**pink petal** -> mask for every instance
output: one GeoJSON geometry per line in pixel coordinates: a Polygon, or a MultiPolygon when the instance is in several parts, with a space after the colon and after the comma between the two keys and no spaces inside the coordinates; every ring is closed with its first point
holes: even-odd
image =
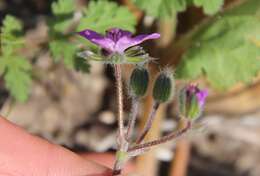
{"type": "Polygon", "coordinates": [[[115,46],[115,50],[121,53],[125,51],[124,50],[128,48],[139,44],[147,40],[154,39],[156,39],[160,37],[160,34],[156,33],[154,33],[152,34],[147,35],[145,34],[136,36],[136,37],[131,38],[131,37],[126,35],[122,37],[117,41],[115,46]]]}
{"type": "Polygon", "coordinates": [[[100,46],[100,47],[112,52],[113,50],[114,52],[114,47],[115,43],[114,41],[98,33],[97,33],[94,31],[87,29],[88,30],[84,30],[78,33],[78,34],[82,36],[93,43],[99,46],[100,46]]]}

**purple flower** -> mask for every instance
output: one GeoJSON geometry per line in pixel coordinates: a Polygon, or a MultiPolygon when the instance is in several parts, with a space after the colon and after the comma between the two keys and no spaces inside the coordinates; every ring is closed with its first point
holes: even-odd
{"type": "Polygon", "coordinates": [[[191,84],[187,86],[186,93],[188,99],[191,99],[193,95],[195,95],[200,108],[204,108],[203,107],[205,103],[206,98],[208,95],[208,91],[206,89],[202,90],[199,89],[197,85],[193,84],[191,84]]]}
{"type": "Polygon", "coordinates": [[[160,34],[156,33],[154,33],[147,35],[140,35],[133,37],[131,32],[127,31],[117,28],[113,28],[107,31],[106,30],[106,35],[104,37],[103,35],[91,30],[87,29],[77,33],[93,43],[99,46],[103,49],[110,54],[112,53],[116,53],[123,54],[126,49],[139,44],[147,40],[152,39],[156,39],[160,37],[160,34]]]}

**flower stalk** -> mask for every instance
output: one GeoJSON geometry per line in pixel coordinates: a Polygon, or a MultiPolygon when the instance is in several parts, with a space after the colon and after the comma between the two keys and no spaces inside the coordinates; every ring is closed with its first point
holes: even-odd
{"type": "MultiPolygon", "coordinates": [[[[123,110],[123,94],[122,83],[122,79],[121,66],[118,64],[117,63],[114,67],[115,71],[116,84],[117,90],[117,95],[118,111],[118,119],[119,135],[119,144],[122,145],[125,139],[124,134],[124,127],[123,110]]],[[[122,148],[122,147],[123,146],[119,147],[122,148]]]]}
{"type": "Polygon", "coordinates": [[[131,137],[132,137],[135,125],[138,113],[138,111],[139,107],[138,109],[139,103],[138,98],[134,97],[133,96],[132,103],[132,107],[130,115],[130,117],[127,128],[126,139],[129,143],[131,139],[131,137]]]}
{"type": "Polygon", "coordinates": [[[165,143],[172,140],[182,136],[183,134],[187,134],[185,133],[190,129],[192,125],[190,121],[188,120],[186,123],[185,127],[175,132],[173,132],[167,135],[162,137],[159,139],[148,142],[141,144],[135,146],[128,149],[128,152],[132,152],[136,150],[144,149],[148,149],[154,146],[156,146],[160,144],[165,143]]]}
{"type": "Polygon", "coordinates": [[[123,93],[122,80],[122,76],[121,65],[117,64],[114,65],[114,66],[116,82],[117,92],[118,111],[118,126],[119,130],[118,149],[116,156],[116,160],[114,165],[113,174],[111,175],[120,175],[121,171],[123,166],[127,160],[127,158],[128,142],[126,141],[125,134],[124,124],[123,111],[123,93]]]}
{"type": "Polygon", "coordinates": [[[138,137],[136,141],[136,144],[140,144],[144,139],[147,134],[152,126],[152,124],[154,120],[156,113],[159,107],[160,103],[156,102],[153,102],[152,109],[147,120],[143,130],[138,137]]]}

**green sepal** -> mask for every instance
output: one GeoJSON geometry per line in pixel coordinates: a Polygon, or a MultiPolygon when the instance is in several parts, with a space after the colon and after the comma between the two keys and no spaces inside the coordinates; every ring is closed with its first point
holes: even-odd
{"type": "Polygon", "coordinates": [[[187,115],[186,117],[190,119],[194,119],[198,118],[201,112],[198,102],[196,95],[194,94],[191,98],[190,102],[188,106],[187,115]]]}

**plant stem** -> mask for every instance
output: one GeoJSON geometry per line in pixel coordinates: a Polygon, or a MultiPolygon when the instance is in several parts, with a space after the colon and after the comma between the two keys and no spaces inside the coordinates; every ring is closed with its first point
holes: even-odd
{"type": "Polygon", "coordinates": [[[133,96],[132,103],[132,107],[131,111],[130,118],[127,128],[126,140],[129,141],[131,137],[133,134],[134,129],[137,117],[138,111],[139,101],[138,103],[138,98],[134,97],[133,96]]]}
{"type": "Polygon", "coordinates": [[[128,149],[128,152],[131,152],[136,150],[149,148],[160,144],[164,143],[181,136],[188,131],[191,127],[191,122],[189,121],[187,121],[185,127],[175,132],[173,132],[159,139],[145,143],[137,145],[128,149]]]}
{"type": "MultiPolygon", "coordinates": [[[[119,64],[115,64],[115,75],[116,81],[117,93],[118,109],[118,119],[119,135],[119,144],[121,145],[123,144],[125,139],[124,134],[124,127],[123,110],[123,96],[122,83],[122,79],[121,66],[119,64]]],[[[119,148],[122,148],[122,146],[119,146],[119,148]]]]}
{"type": "MultiPolygon", "coordinates": [[[[115,64],[114,69],[115,69],[115,73],[117,92],[118,110],[118,120],[119,134],[118,145],[118,149],[117,149],[119,153],[126,152],[127,152],[128,148],[128,143],[125,138],[124,126],[123,111],[123,97],[122,78],[121,67],[119,64],[115,64]]],[[[120,175],[122,168],[126,160],[122,160],[122,159],[121,155],[116,154],[116,160],[114,165],[113,174],[111,175],[120,175]]]]}
{"type": "Polygon", "coordinates": [[[153,105],[152,109],[150,113],[144,128],[140,135],[138,137],[136,141],[136,144],[140,144],[144,139],[146,135],[150,129],[154,120],[156,113],[157,109],[158,109],[160,104],[158,102],[154,102],[153,105]]]}
{"type": "Polygon", "coordinates": [[[117,162],[115,162],[112,174],[112,176],[120,175],[121,173],[122,168],[120,167],[122,167],[120,162],[117,158],[116,161],[117,162]]]}

